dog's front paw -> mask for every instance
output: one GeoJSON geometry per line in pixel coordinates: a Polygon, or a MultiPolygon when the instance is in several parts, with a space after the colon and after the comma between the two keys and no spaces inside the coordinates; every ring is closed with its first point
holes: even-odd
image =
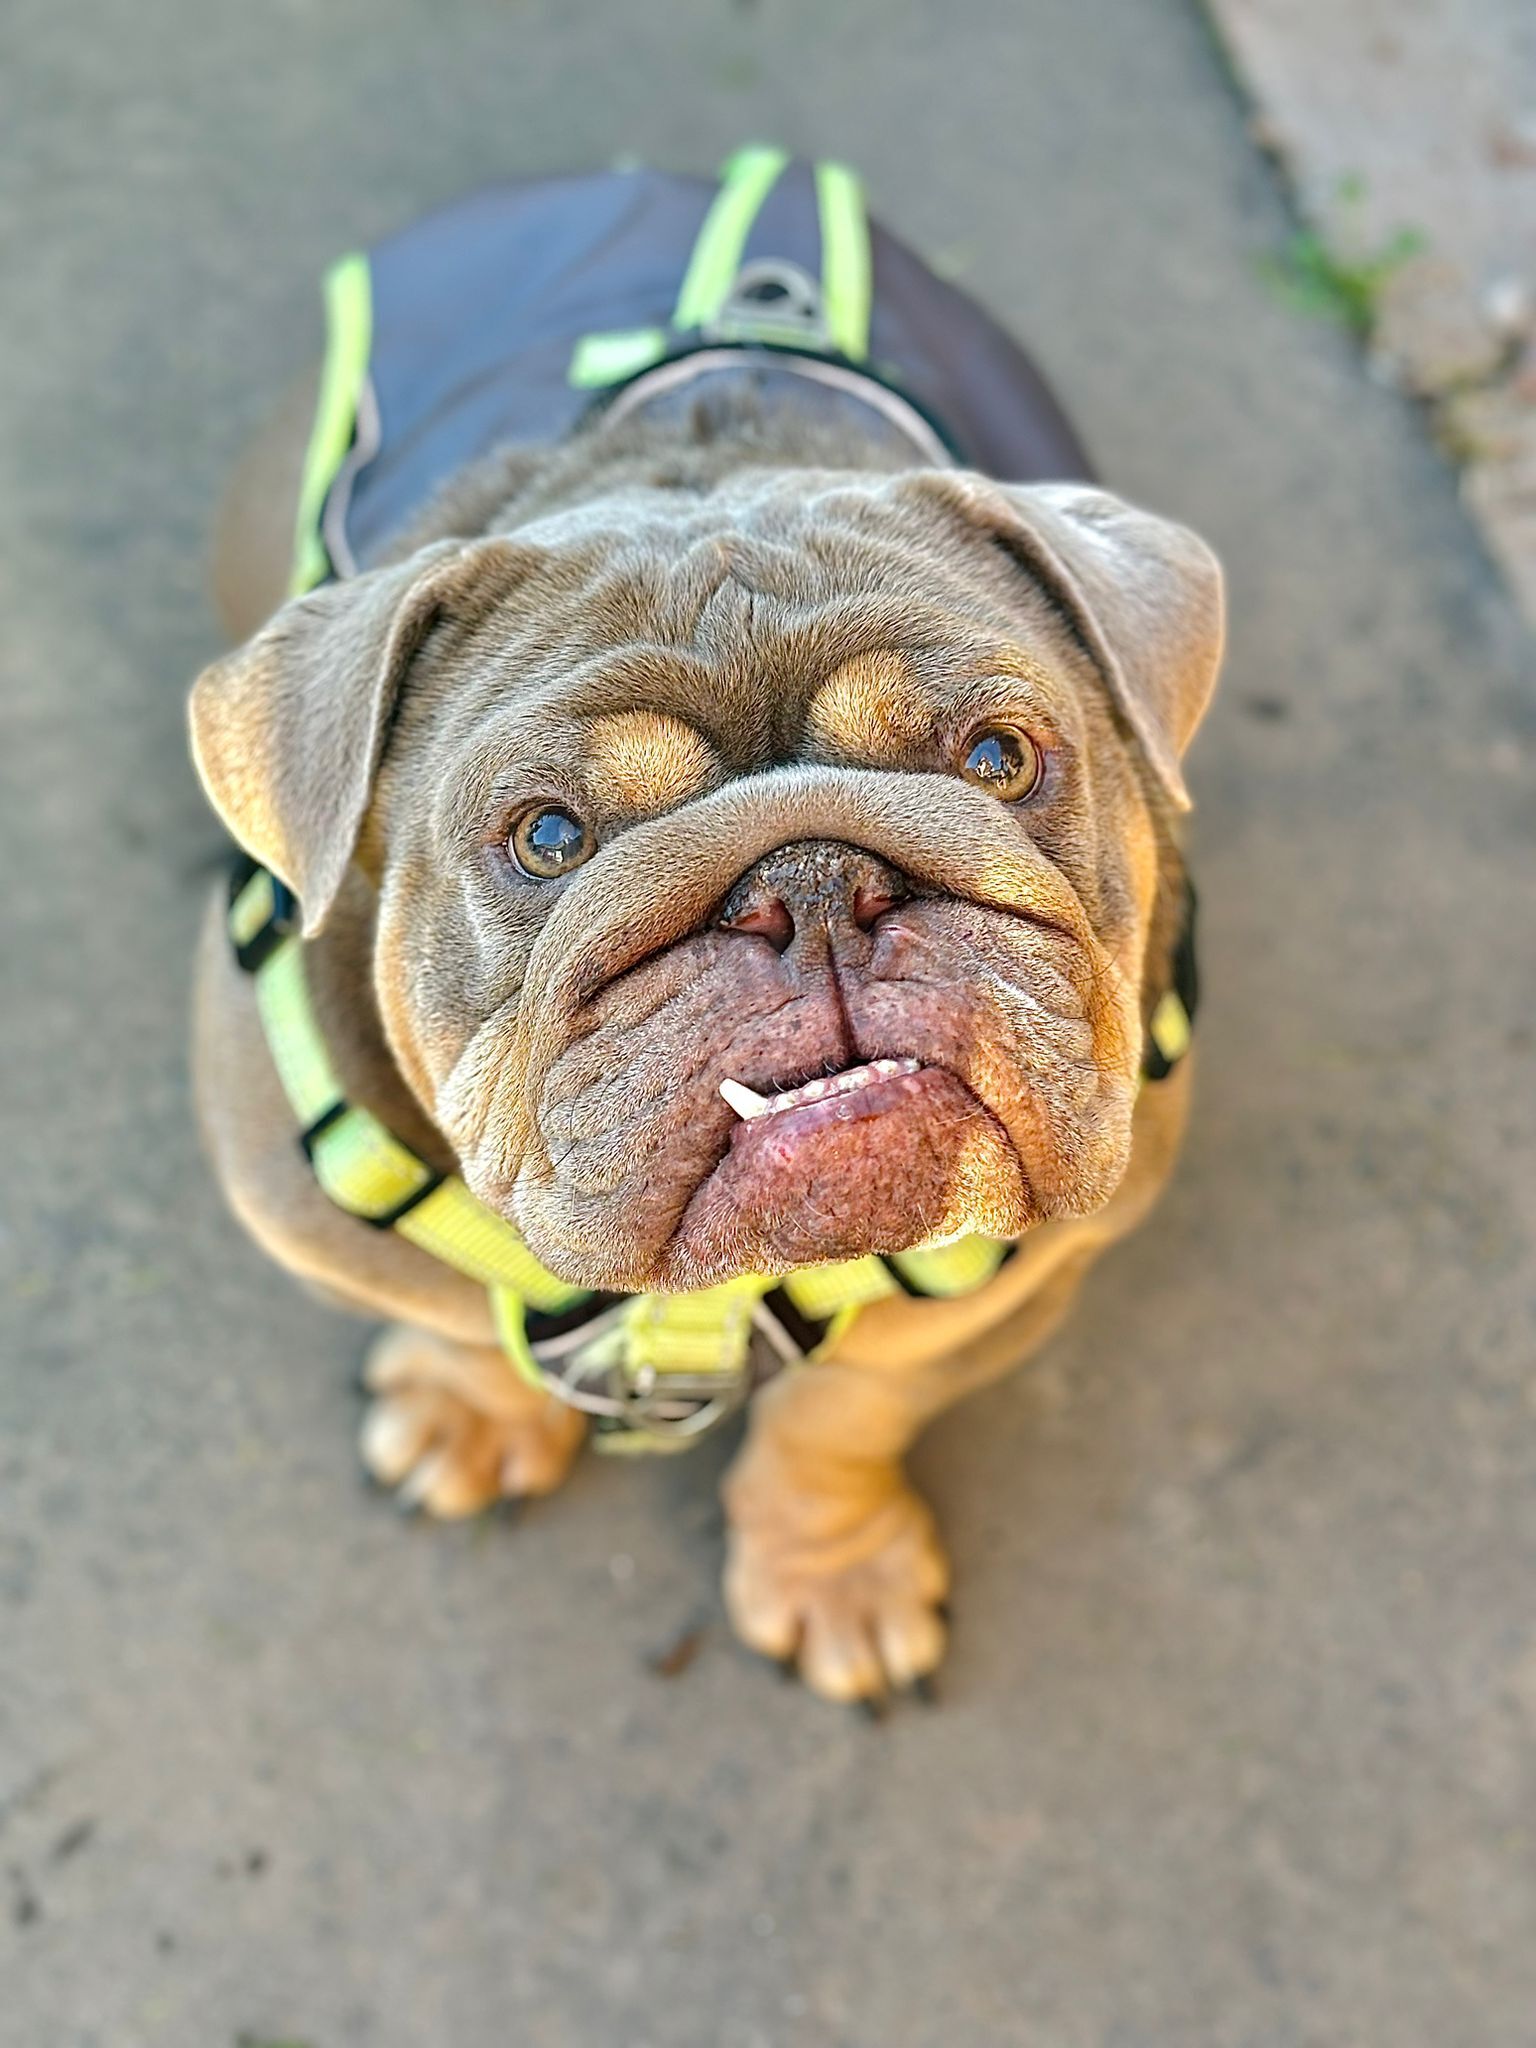
{"type": "Polygon", "coordinates": [[[371,1348],[362,1378],[372,1397],[362,1425],[359,1450],[366,1469],[377,1482],[396,1491],[400,1503],[446,1519],[474,1515],[500,1499],[551,1493],[563,1480],[583,1440],[585,1425],[581,1415],[520,1380],[502,1353],[461,1346],[405,1327],[387,1330],[371,1348]]]}
{"type": "Polygon", "coordinates": [[[734,1628],[748,1646],[797,1669],[811,1689],[834,1701],[877,1700],[918,1683],[938,1668],[947,1638],[941,1607],[948,1588],[948,1565],[929,1509],[895,1472],[877,1502],[861,1503],[856,1518],[817,1514],[814,1533],[807,1526],[804,1495],[787,1506],[782,1519],[763,1509],[733,1527],[725,1579],[726,1603],[734,1628]]]}

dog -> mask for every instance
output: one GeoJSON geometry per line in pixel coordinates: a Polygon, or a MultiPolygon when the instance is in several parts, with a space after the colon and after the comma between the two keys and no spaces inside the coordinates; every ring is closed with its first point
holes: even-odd
{"type": "Polygon", "coordinates": [[[835,1701],[869,1700],[925,1682],[945,1652],[948,1568],[931,1513],[904,1476],[903,1455],[930,1418],[1023,1360],[1059,1325],[1088,1266],[1146,1215],[1175,1162],[1191,1091],[1192,903],[1179,844],[1183,756],[1215,688],[1224,634],[1220,567],[1197,537],[1096,487],[1078,443],[1031,366],[981,310],[866,219],[852,174],[748,150],[712,185],[640,170],[494,188],[332,272],[330,354],[241,462],[218,522],[215,589],[237,649],[202,672],[191,694],[192,753],[208,796],[245,856],[209,913],[195,972],[194,1086],[210,1160],[238,1219],[275,1261],[331,1299],[387,1323],[366,1362],[365,1465],[404,1501],[446,1518],[557,1487],[591,1430],[606,1447],[679,1448],[751,1398],[745,1440],[726,1478],[726,1605],[739,1637],[835,1701]]]}

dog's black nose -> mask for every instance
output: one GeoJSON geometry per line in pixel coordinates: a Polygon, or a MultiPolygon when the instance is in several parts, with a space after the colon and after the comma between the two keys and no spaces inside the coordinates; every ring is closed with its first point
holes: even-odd
{"type": "Polygon", "coordinates": [[[870,931],[880,916],[910,895],[907,883],[896,869],[864,849],[831,840],[803,840],[774,849],[737,881],[716,916],[721,929],[765,937],[779,952],[786,952],[799,936],[823,933],[835,948],[839,937],[870,931]]]}

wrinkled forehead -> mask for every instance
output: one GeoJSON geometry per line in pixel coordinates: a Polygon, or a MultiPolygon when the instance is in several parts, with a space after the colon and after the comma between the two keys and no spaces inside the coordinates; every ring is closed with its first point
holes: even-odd
{"type": "Polygon", "coordinates": [[[842,479],[762,477],[692,504],[665,490],[633,490],[528,525],[517,535],[535,563],[528,581],[479,625],[472,656],[501,722],[536,729],[610,717],[618,705],[693,729],[733,768],[795,757],[807,739],[856,747],[932,733],[935,719],[968,706],[1031,712],[1067,738],[1081,737],[1084,663],[1075,640],[1048,600],[998,552],[902,494],[890,479],[875,488],[842,479]]]}

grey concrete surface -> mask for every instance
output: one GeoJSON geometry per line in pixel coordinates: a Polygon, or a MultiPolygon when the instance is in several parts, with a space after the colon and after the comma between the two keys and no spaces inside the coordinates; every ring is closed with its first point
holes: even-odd
{"type": "Polygon", "coordinates": [[[1536,12],[1522,0],[1349,0],[1205,0],[1255,103],[1254,129],[1285,172],[1301,212],[1344,266],[1369,264],[1407,229],[1420,245],[1378,283],[1370,339],[1373,373],[1431,401],[1440,440],[1463,467],[1463,496],[1532,625],[1536,627],[1536,12]]]}
{"type": "Polygon", "coordinates": [[[3,1367],[0,1371],[0,2042],[7,2048],[471,2048],[991,2048],[1529,2048],[1536,2039],[1536,1397],[1531,654],[1435,455],[1335,333],[1275,302],[1257,271],[1284,220],[1195,11],[1171,0],[759,0],[756,6],[544,0],[272,0],[265,6],[10,2],[1,25],[0,660],[3,664],[3,1367]],[[1184,1171],[1152,1226],[1111,1261],[1042,1365],[945,1419],[917,1460],[958,1560],[957,1632],[942,1705],[871,1728],[776,1683],[720,1626],[715,1452],[642,1469],[596,1464],[523,1522],[448,1532],[404,1522],[356,1480],[349,1375],[361,1329],[300,1299],[227,1222],[198,1163],[183,1065],[185,959],[218,840],[182,758],[182,688],[217,642],[200,581],[209,504],[242,433],[313,343],[313,275],[328,256],[483,176],[641,154],[698,167],[760,133],[858,158],[885,215],[977,286],[1040,349],[1114,482],[1199,523],[1230,562],[1235,626],[1227,691],[1193,760],[1208,975],[1199,1109],[1184,1171]],[[646,1659],[700,1619],[700,1654],[668,1681],[646,1659]]]}

